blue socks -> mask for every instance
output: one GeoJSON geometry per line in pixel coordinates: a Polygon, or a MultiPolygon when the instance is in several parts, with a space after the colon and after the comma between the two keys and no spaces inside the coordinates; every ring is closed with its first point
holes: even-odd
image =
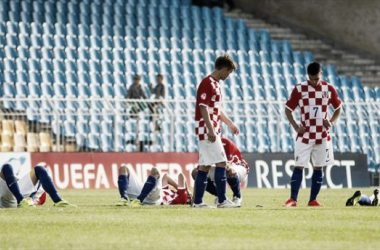
{"type": "Polygon", "coordinates": [[[121,198],[128,199],[127,197],[127,193],[126,192],[128,188],[129,184],[129,180],[127,175],[119,175],[118,180],[118,185],[119,191],[121,198]]]}
{"type": "Polygon", "coordinates": [[[207,182],[206,191],[210,193],[211,195],[216,196],[217,196],[217,193],[215,185],[210,179],[207,179],[207,182]]]}
{"type": "Polygon", "coordinates": [[[358,203],[362,206],[371,206],[372,204],[371,200],[370,199],[367,195],[362,194],[362,195],[358,203]]]}
{"type": "Polygon", "coordinates": [[[317,196],[319,193],[322,185],[323,179],[323,171],[321,170],[316,170],[314,169],[312,177],[312,182],[311,189],[310,198],[309,202],[315,200],[316,200],[317,196]]]}
{"type": "Polygon", "coordinates": [[[142,203],[144,200],[148,195],[154,188],[156,185],[157,179],[155,177],[151,176],[150,175],[147,179],[147,180],[144,185],[140,195],[136,198],[139,199],[142,203]]]}
{"type": "MultiPolygon", "coordinates": [[[[203,202],[203,198],[205,190],[206,190],[206,186],[208,183],[207,176],[208,174],[209,173],[204,171],[198,170],[194,185],[194,204],[200,204],[203,202]]],[[[215,192],[216,194],[216,189],[215,192]]]]}
{"type": "Polygon", "coordinates": [[[218,201],[220,203],[224,202],[227,199],[226,194],[226,184],[227,180],[226,175],[226,170],[225,168],[217,167],[215,169],[215,178],[214,176],[217,191],[218,201]]]}
{"type": "Polygon", "coordinates": [[[8,187],[11,192],[15,197],[17,201],[17,203],[20,203],[23,199],[23,197],[20,191],[15,175],[14,175],[12,166],[9,164],[5,164],[2,169],[2,172],[5,178],[6,183],[8,187]]]}
{"type": "Polygon", "coordinates": [[[240,183],[239,179],[237,178],[239,177],[234,177],[230,178],[227,178],[227,181],[231,188],[233,192],[233,196],[239,198],[241,198],[240,183]]]}
{"type": "Polygon", "coordinates": [[[295,168],[292,175],[291,180],[291,199],[297,201],[297,199],[300,187],[302,182],[303,174],[303,169],[295,168]]]}
{"type": "Polygon", "coordinates": [[[48,174],[47,170],[44,167],[40,166],[36,166],[34,169],[37,179],[39,180],[43,188],[49,195],[53,201],[55,203],[56,203],[62,200],[57,191],[54,185],[52,180],[48,174]]]}

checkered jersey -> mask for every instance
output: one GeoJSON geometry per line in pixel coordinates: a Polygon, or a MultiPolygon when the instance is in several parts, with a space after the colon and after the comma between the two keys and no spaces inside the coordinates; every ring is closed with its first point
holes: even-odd
{"type": "Polygon", "coordinates": [[[199,86],[197,90],[197,96],[195,112],[195,116],[196,126],[195,131],[197,136],[199,140],[208,140],[208,130],[205,122],[202,117],[200,109],[201,105],[208,107],[208,111],[210,119],[216,135],[219,135],[221,132],[220,117],[220,113],[222,105],[221,101],[222,97],[221,89],[219,83],[212,76],[208,76],[203,79],[199,86]]]}
{"type": "Polygon", "coordinates": [[[249,171],[249,166],[242,156],[240,151],[235,144],[231,141],[225,138],[221,138],[222,142],[226,155],[228,163],[229,162],[233,163],[237,165],[240,165],[246,168],[247,172],[248,175],[249,171]]]}
{"type": "Polygon", "coordinates": [[[174,190],[170,189],[168,185],[162,188],[162,200],[163,200],[162,204],[165,205],[183,205],[187,204],[187,197],[188,193],[187,193],[186,189],[182,189],[174,190]]]}
{"type": "Polygon", "coordinates": [[[322,80],[319,85],[314,88],[308,81],[306,81],[296,85],[289,99],[286,104],[286,107],[293,112],[299,105],[301,114],[301,123],[306,129],[305,134],[298,134],[297,138],[302,138],[302,142],[306,144],[321,144],[332,139],[331,138],[328,129],[323,126],[323,122],[327,117],[328,106],[331,104],[334,108],[336,110],[340,108],[342,103],[334,87],[330,84],[322,80]]]}
{"type": "Polygon", "coordinates": [[[176,191],[172,190],[167,186],[166,186],[162,188],[162,192],[163,198],[162,196],[163,204],[166,205],[170,205],[170,204],[178,195],[178,193],[176,191]]]}

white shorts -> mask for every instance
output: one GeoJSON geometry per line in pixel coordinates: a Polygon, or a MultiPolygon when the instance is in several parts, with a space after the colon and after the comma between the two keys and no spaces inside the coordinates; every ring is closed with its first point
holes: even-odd
{"type": "Polygon", "coordinates": [[[202,140],[198,142],[199,150],[199,165],[202,166],[210,166],[218,163],[225,162],[227,161],[225,152],[220,136],[217,136],[215,142],[213,143],[207,140],[202,140]]]}
{"type": "Polygon", "coordinates": [[[314,167],[322,167],[334,164],[334,156],[333,151],[332,140],[325,143],[319,144],[308,144],[302,143],[302,137],[297,139],[295,145],[295,166],[301,166],[305,167],[308,166],[311,156],[312,163],[314,167]]]}
{"type": "MultiPolygon", "coordinates": [[[[17,201],[10,190],[9,189],[6,183],[6,181],[1,178],[0,179],[0,205],[6,208],[12,208],[10,207],[16,208],[17,206],[17,201]]],[[[29,197],[32,193],[36,192],[37,190],[38,182],[37,185],[33,185],[33,183],[31,179],[30,174],[25,174],[18,182],[20,192],[23,196],[25,198],[29,197]]]]}
{"type": "MultiPolygon", "coordinates": [[[[246,181],[248,175],[247,174],[247,169],[243,166],[232,163],[230,167],[232,169],[235,171],[240,182],[241,183],[245,181],[246,181]]],[[[209,179],[214,182],[215,180],[214,175],[215,177],[215,166],[212,166],[210,169],[208,176],[209,179]]]]}
{"type": "MultiPolygon", "coordinates": [[[[128,187],[127,192],[128,197],[132,200],[136,199],[141,193],[144,183],[142,183],[140,179],[135,175],[133,171],[130,171],[129,178],[129,183],[128,187]]],[[[152,205],[160,205],[162,202],[162,180],[165,175],[165,174],[159,178],[156,183],[156,185],[154,188],[145,199],[144,198],[143,204],[152,205]]]]}

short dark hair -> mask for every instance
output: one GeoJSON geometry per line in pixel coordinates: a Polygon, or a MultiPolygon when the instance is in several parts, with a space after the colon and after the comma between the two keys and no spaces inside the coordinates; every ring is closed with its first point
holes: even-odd
{"type": "Polygon", "coordinates": [[[308,65],[307,70],[308,75],[316,75],[321,72],[321,65],[317,62],[313,62],[308,65]]]}
{"type": "Polygon", "coordinates": [[[157,77],[158,78],[162,78],[163,80],[163,75],[161,74],[157,74],[156,78],[157,77]]]}
{"type": "Polygon", "coordinates": [[[232,57],[227,54],[220,56],[216,59],[215,64],[215,69],[219,70],[223,68],[227,68],[229,70],[236,70],[237,68],[237,67],[232,57]]]}

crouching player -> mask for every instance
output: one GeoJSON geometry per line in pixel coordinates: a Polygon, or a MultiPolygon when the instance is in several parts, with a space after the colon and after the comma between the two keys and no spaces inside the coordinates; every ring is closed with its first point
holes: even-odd
{"type": "Polygon", "coordinates": [[[10,208],[14,207],[23,208],[35,207],[35,205],[42,205],[45,201],[46,196],[45,192],[49,194],[54,203],[54,207],[76,207],[75,205],[71,204],[67,201],[62,199],[59,195],[53,182],[44,166],[39,165],[34,167],[30,172],[18,180],[13,171],[13,167],[9,164],[5,164],[0,167],[0,205],[6,208],[10,208]]]}
{"type": "Polygon", "coordinates": [[[143,205],[180,205],[191,204],[192,196],[188,189],[184,175],[181,172],[178,176],[178,183],[171,178],[168,174],[164,174],[161,176],[159,171],[154,166],[151,170],[146,182],[143,184],[134,173],[128,170],[127,166],[123,165],[119,168],[118,187],[121,198],[116,204],[116,206],[135,206],[135,207],[143,205]],[[175,190],[171,189],[172,186],[175,190]]]}
{"type": "Polygon", "coordinates": [[[379,193],[379,189],[375,189],[372,195],[369,197],[361,192],[360,190],[357,190],[352,197],[349,198],[346,202],[346,206],[354,206],[358,204],[361,206],[377,206],[379,202],[378,197],[379,193]]]}
{"type": "MultiPolygon", "coordinates": [[[[226,173],[227,175],[227,182],[231,188],[233,192],[233,197],[232,202],[236,204],[240,207],[242,202],[242,197],[240,187],[242,182],[246,181],[249,171],[249,166],[242,156],[241,153],[235,144],[231,141],[225,138],[221,138],[222,142],[225,152],[227,159],[226,173]]],[[[206,191],[215,196],[217,196],[216,186],[214,182],[215,166],[212,166],[209,173],[207,180],[208,182],[206,187],[206,191]]],[[[192,171],[192,177],[195,179],[198,169],[197,168],[192,171]]]]}

